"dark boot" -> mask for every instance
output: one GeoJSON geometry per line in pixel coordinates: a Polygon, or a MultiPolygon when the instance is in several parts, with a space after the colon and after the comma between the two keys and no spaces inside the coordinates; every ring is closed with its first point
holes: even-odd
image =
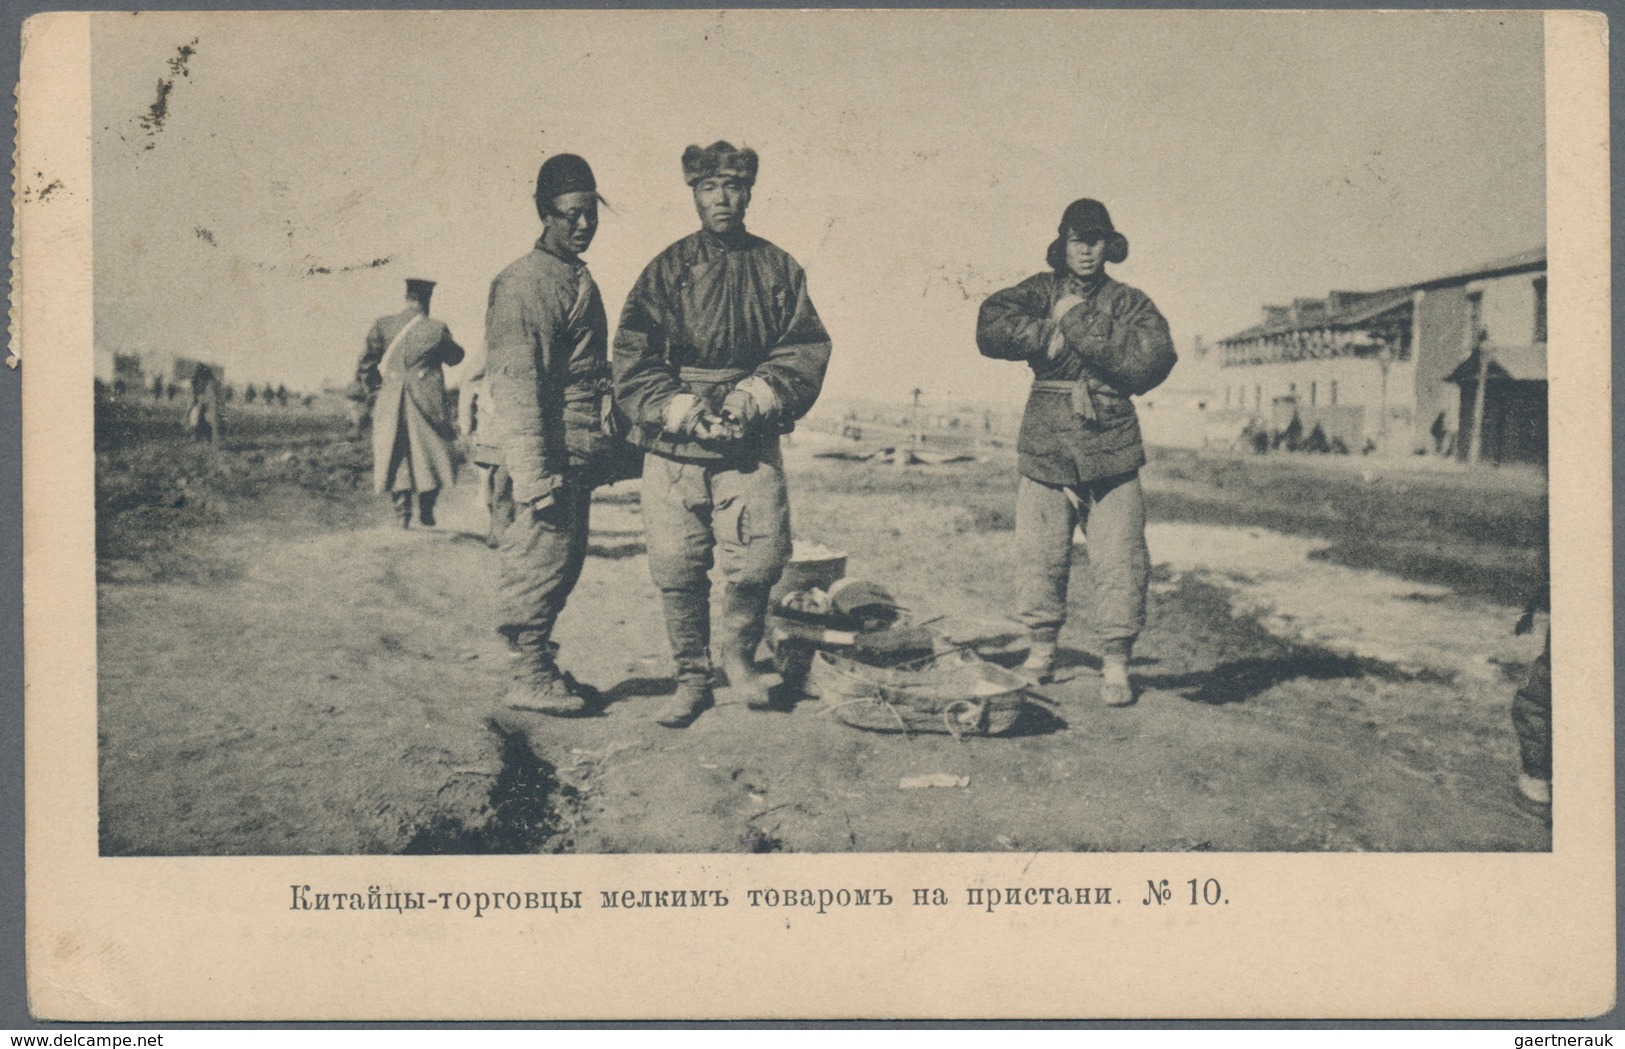
{"type": "Polygon", "coordinates": [[[731,688],[753,710],[772,710],[774,705],[768,680],[755,670],[755,656],[763,635],[768,597],[768,587],[729,584],[725,592],[723,614],[719,642],[719,654],[731,688]]]}
{"type": "Polygon", "coordinates": [[[438,495],[437,491],[419,492],[417,497],[418,505],[418,517],[421,524],[426,527],[434,527],[436,523],[434,511],[438,495]]]}
{"type": "Polygon", "coordinates": [[[505,704],[513,709],[538,712],[558,716],[581,715],[589,710],[594,693],[557,668],[556,649],[539,631],[523,631],[514,640],[518,653],[515,663],[514,682],[505,697],[505,704]]]}
{"type": "Polygon", "coordinates": [[[401,528],[405,529],[410,527],[411,519],[411,507],[412,493],[408,491],[393,491],[391,497],[393,510],[401,528]]]}
{"type": "Polygon", "coordinates": [[[659,724],[672,728],[686,728],[715,703],[710,683],[705,678],[680,678],[675,694],[662,708],[656,719],[659,724]]]}
{"type": "Polygon", "coordinates": [[[710,648],[710,602],[707,590],[662,589],[663,611],[670,644],[676,662],[676,676],[679,681],[694,679],[709,684],[712,678],[712,666],[710,648]]]}

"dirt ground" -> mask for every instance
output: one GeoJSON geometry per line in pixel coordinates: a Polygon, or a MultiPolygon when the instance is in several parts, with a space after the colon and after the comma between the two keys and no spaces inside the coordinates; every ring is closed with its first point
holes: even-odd
{"type": "MultiPolygon", "coordinates": [[[[443,501],[440,528],[399,531],[371,487],[365,447],[345,438],[337,414],[317,408],[244,412],[221,448],[189,445],[141,412],[107,409],[98,424],[100,845],[105,855],[476,852],[1548,850],[1548,821],[1519,802],[1508,702],[1540,638],[1511,635],[1521,593],[1538,574],[1545,492],[1538,476],[1160,454],[1146,471],[1154,576],[1150,623],[1135,656],[1140,702],[1119,710],[1098,703],[1098,663],[1088,650],[1086,551],[1080,546],[1060,681],[1035,693],[1016,734],[999,738],[872,734],[840,724],[810,697],[782,713],[751,712],[721,689],[718,707],[685,731],[657,726],[652,713],[674,684],[655,592],[649,580],[635,483],[599,492],[589,564],[556,633],[567,668],[607,692],[603,710],[581,719],[518,714],[499,707],[511,667],[493,630],[495,562],[472,475],[443,501]],[[901,789],[902,778],[932,772],[970,778],[964,787],[901,789]]],[[[849,552],[849,575],[881,582],[918,618],[1007,664],[1022,657],[1011,609],[1013,453],[993,451],[985,462],[901,468],[820,458],[834,439],[803,431],[786,450],[797,535],[849,552]]]]}

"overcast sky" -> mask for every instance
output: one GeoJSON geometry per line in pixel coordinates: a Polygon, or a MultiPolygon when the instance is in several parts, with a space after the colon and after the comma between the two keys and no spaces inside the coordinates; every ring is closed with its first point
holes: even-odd
{"type": "Polygon", "coordinates": [[[1132,250],[1113,275],[1146,291],[1166,313],[1182,351],[1198,333],[1210,341],[1255,323],[1262,303],[1403,284],[1527,249],[1545,240],[1543,45],[1539,12],[576,12],[488,13],[152,13],[96,16],[93,39],[96,349],[162,351],[219,361],[231,377],[309,388],[349,377],[372,318],[397,309],[407,275],[440,281],[433,308],[470,351],[480,346],[488,284],[539,232],[530,197],[539,161],[560,150],[586,155],[610,204],[588,256],[614,324],[627,289],[650,257],[697,225],[678,159],[685,145],[725,137],[762,155],[749,227],[799,258],[835,345],[827,391],[898,399],[918,385],[932,401],[1018,399],[1027,381],[1015,365],[980,360],[972,336],[982,297],[1037,271],[1063,207],[1080,195],[1104,199],[1132,250]]]}

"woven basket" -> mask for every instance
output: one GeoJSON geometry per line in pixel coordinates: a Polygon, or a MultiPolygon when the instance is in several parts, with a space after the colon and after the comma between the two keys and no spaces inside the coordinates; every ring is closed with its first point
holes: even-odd
{"type": "Polygon", "coordinates": [[[945,733],[955,736],[1004,734],[1013,728],[1022,712],[1024,683],[1019,677],[962,649],[933,657],[912,667],[883,668],[870,666],[823,651],[816,652],[808,679],[808,690],[819,697],[830,714],[850,726],[871,731],[945,733]]]}

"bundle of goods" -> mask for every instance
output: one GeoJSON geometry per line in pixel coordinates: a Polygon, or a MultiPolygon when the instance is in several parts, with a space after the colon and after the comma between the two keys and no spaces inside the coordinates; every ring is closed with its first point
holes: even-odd
{"type": "Polygon", "coordinates": [[[1024,681],[1012,673],[907,620],[906,612],[883,587],[865,580],[844,578],[847,555],[815,544],[798,544],[780,586],[775,590],[768,639],[777,669],[786,685],[819,696],[833,716],[849,726],[881,732],[934,732],[954,735],[998,735],[1012,730],[1022,709],[1024,681]]]}
{"type": "Polygon", "coordinates": [[[788,685],[799,688],[806,679],[815,652],[832,649],[847,652],[868,663],[891,664],[934,652],[934,636],[924,628],[908,626],[902,619],[903,611],[884,588],[862,580],[839,579],[826,590],[814,587],[790,591],[779,596],[772,605],[773,619],[769,639],[777,670],[788,685]]]}
{"type": "Polygon", "coordinates": [[[1024,682],[1014,674],[965,650],[954,650],[901,666],[877,667],[823,651],[816,652],[809,677],[809,690],[818,694],[832,715],[853,727],[882,732],[936,732],[955,736],[1004,734],[1014,727],[1022,711],[1024,682]]]}

